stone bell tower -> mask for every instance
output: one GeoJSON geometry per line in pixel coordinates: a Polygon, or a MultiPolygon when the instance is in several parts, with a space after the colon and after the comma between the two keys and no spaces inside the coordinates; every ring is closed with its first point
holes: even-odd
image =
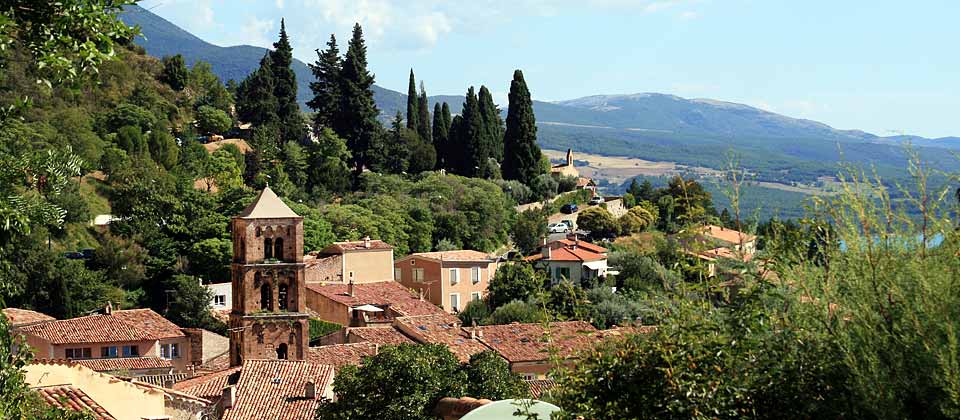
{"type": "Polygon", "coordinates": [[[303,261],[303,219],[282,202],[270,188],[266,187],[242,213],[231,220],[233,245],[232,278],[233,305],[230,317],[230,365],[237,366],[250,359],[277,359],[304,360],[307,354],[309,329],[305,303],[305,269],[303,261]]]}

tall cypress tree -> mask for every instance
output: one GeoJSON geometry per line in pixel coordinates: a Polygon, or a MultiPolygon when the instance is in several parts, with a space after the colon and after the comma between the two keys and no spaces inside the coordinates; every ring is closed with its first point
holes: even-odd
{"type": "Polygon", "coordinates": [[[466,167],[466,150],[465,145],[466,141],[464,133],[464,120],[462,115],[457,115],[452,118],[449,128],[447,145],[445,149],[446,153],[445,157],[446,161],[445,166],[447,170],[458,174],[462,173],[462,168],[466,167]]]}
{"type": "Polygon", "coordinates": [[[278,120],[277,112],[278,106],[274,91],[273,65],[269,52],[262,58],[259,68],[242,81],[238,88],[238,93],[236,101],[238,116],[241,121],[250,123],[257,127],[277,124],[278,120]]]}
{"type": "Polygon", "coordinates": [[[465,158],[458,172],[462,175],[472,177],[483,177],[487,175],[488,160],[490,156],[489,142],[475,91],[472,85],[468,90],[463,107],[463,122],[459,132],[463,144],[456,146],[465,148],[465,158]]]}
{"type": "Polygon", "coordinates": [[[293,58],[291,46],[285,28],[285,23],[282,18],[279,39],[274,45],[274,49],[271,53],[274,81],[274,94],[278,104],[277,113],[282,142],[302,140],[305,134],[305,130],[297,99],[297,90],[296,77],[291,67],[293,58]]]}
{"type": "Polygon", "coordinates": [[[352,154],[355,176],[359,176],[364,168],[370,164],[379,138],[381,126],[377,119],[379,112],[374,101],[372,89],[374,78],[367,69],[366,48],[360,24],[355,24],[352,37],[348,44],[341,71],[340,86],[340,106],[333,123],[334,130],[340,137],[345,139],[352,154]]]}
{"type": "Polygon", "coordinates": [[[419,120],[419,103],[416,88],[415,76],[412,68],[410,71],[407,96],[406,127],[415,132],[419,132],[418,126],[419,120]]]}
{"type": "Polygon", "coordinates": [[[316,112],[314,119],[315,130],[332,127],[332,122],[339,106],[340,96],[339,87],[340,81],[341,63],[335,35],[331,34],[330,39],[327,44],[327,49],[322,51],[317,50],[318,58],[316,62],[309,66],[317,81],[311,82],[310,87],[315,97],[306,104],[316,112]]]}
{"type": "Polygon", "coordinates": [[[536,131],[535,118],[530,93],[526,85],[522,72],[518,68],[514,74],[509,94],[509,104],[504,137],[504,157],[502,165],[502,173],[505,179],[514,179],[528,184],[543,171],[540,166],[541,156],[541,151],[536,142],[536,131]]]}
{"type": "Polygon", "coordinates": [[[449,126],[444,121],[441,103],[435,103],[433,115],[432,140],[436,153],[436,169],[445,168],[444,163],[447,153],[446,151],[449,126]]]}
{"type": "Polygon", "coordinates": [[[432,137],[430,115],[428,105],[428,99],[423,82],[421,80],[420,85],[420,93],[418,97],[418,115],[417,132],[421,139],[428,144],[432,144],[432,137]]]}
{"type": "Polygon", "coordinates": [[[485,86],[481,86],[478,97],[480,112],[482,116],[485,130],[485,137],[492,157],[498,161],[502,161],[503,155],[503,121],[499,114],[499,109],[494,102],[491,93],[485,86]]]}

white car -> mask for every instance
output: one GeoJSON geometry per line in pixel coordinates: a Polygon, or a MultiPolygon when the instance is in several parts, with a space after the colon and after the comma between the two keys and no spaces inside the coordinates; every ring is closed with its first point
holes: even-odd
{"type": "Polygon", "coordinates": [[[553,223],[548,225],[548,229],[549,233],[566,233],[569,231],[569,227],[566,224],[562,223],[553,223]]]}
{"type": "Polygon", "coordinates": [[[588,204],[591,205],[598,205],[604,203],[604,198],[600,196],[594,196],[589,200],[588,204]]]}

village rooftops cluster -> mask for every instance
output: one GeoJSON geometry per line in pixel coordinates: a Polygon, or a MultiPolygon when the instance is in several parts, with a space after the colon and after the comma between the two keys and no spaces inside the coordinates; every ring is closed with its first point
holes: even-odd
{"type": "Polygon", "coordinates": [[[155,340],[186,336],[179,327],[151,310],[147,309],[135,309],[131,310],[117,310],[110,313],[92,315],[64,320],[55,320],[21,328],[19,332],[40,337],[53,344],[92,343],[101,343],[148,340],[155,340]]]}

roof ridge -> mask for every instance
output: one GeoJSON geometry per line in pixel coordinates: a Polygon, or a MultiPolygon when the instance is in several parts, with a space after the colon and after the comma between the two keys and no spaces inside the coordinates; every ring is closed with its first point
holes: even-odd
{"type": "Polygon", "coordinates": [[[249,205],[236,217],[241,218],[279,218],[302,217],[290,209],[267,185],[257,196],[250,205],[249,205]]]}

